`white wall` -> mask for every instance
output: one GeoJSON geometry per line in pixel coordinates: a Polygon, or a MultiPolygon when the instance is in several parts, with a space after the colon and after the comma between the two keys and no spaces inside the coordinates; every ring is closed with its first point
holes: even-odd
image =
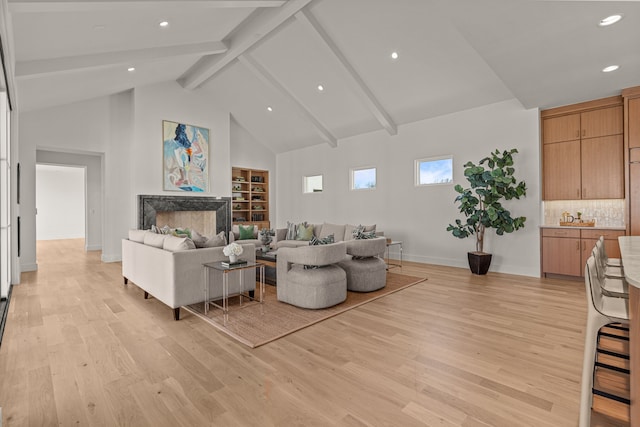
{"type": "Polygon", "coordinates": [[[538,110],[525,110],[517,101],[507,101],[449,115],[400,126],[398,135],[392,136],[383,131],[360,135],[339,141],[338,148],[321,145],[277,155],[277,227],[284,227],[287,221],[331,222],[335,223],[376,224],[388,237],[403,241],[404,259],[420,262],[467,267],[466,252],[475,250],[475,239],[456,239],[445,230],[448,224],[460,217],[454,202],[456,195],[453,189],[454,184],[468,185],[463,175],[463,164],[470,160],[478,161],[497,148],[501,150],[515,148],[520,151],[515,158],[518,179],[526,180],[528,191],[527,198],[509,204],[514,215],[527,217],[526,228],[499,238],[489,231],[484,250],[494,254],[491,270],[539,277],[540,171],[538,110]],[[414,187],[414,159],[453,154],[454,160],[454,183],[450,185],[414,187]],[[351,168],[373,166],[377,168],[377,189],[373,191],[349,191],[349,172],[351,168]],[[302,194],[302,176],[324,174],[324,189],[322,193],[302,194]]]}
{"type": "Polygon", "coordinates": [[[103,212],[104,232],[102,260],[107,262],[121,260],[121,239],[127,236],[128,229],[137,227],[137,194],[161,194],[188,195],[183,192],[163,192],[162,187],[162,119],[188,123],[210,129],[210,191],[203,196],[230,196],[231,179],[229,114],[216,108],[210,98],[200,93],[184,90],[175,81],[139,88],[111,96],[59,107],[22,114],[20,122],[20,155],[24,176],[22,187],[25,201],[21,208],[23,219],[23,247],[21,261],[22,271],[37,270],[35,247],[35,149],[100,154],[104,156],[103,172],[104,194],[103,212]]]}
{"type": "Polygon", "coordinates": [[[78,167],[68,167],[38,164],[36,168],[36,202],[37,212],[36,221],[37,229],[36,236],[37,240],[47,240],[81,238],[85,238],[85,169],[78,167]]]}
{"type": "Polygon", "coordinates": [[[261,143],[238,123],[232,117],[231,122],[231,165],[235,167],[251,168],[269,171],[269,197],[270,201],[269,212],[269,217],[272,227],[275,227],[277,209],[275,201],[277,200],[276,175],[276,154],[261,143]]]}

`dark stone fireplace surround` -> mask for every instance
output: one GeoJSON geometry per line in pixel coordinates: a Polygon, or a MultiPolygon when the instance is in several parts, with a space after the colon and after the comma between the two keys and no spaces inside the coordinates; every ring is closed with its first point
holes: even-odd
{"type": "Polygon", "coordinates": [[[138,195],[138,229],[145,230],[150,229],[152,225],[156,225],[156,212],[162,212],[185,211],[216,211],[216,233],[224,231],[227,236],[231,228],[231,197],[225,197],[180,196],[157,195],[138,195]]]}

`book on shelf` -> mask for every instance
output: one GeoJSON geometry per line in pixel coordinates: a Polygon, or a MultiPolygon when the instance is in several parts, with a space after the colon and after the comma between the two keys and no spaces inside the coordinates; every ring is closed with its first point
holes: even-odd
{"type": "Polygon", "coordinates": [[[226,261],[221,261],[221,265],[224,267],[235,267],[242,266],[247,264],[247,261],[245,260],[238,260],[234,262],[226,261]]]}

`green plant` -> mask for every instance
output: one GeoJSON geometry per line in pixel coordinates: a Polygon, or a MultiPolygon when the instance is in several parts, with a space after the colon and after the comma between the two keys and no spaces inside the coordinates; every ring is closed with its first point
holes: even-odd
{"type": "Polygon", "coordinates": [[[483,252],[484,235],[487,228],[494,228],[498,235],[509,233],[524,227],[526,216],[512,218],[510,211],[504,208],[500,202],[504,200],[519,199],[526,194],[526,185],[524,181],[517,182],[514,176],[515,171],[513,157],[517,149],[501,152],[497,150],[477,163],[477,165],[470,161],[465,164],[464,174],[469,182],[469,188],[464,188],[458,184],[454,188],[458,195],[454,201],[459,204],[459,211],[465,215],[466,222],[456,218],[455,225],[451,224],[446,228],[457,238],[466,238],[472,235],[476,235],[476,251],[483,252]]]}

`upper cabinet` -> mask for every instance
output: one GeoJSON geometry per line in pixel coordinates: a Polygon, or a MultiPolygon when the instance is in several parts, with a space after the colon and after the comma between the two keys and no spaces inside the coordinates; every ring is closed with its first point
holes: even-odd
{"type": "Polygon", "coordinates": [[[624,199],[624,151],[623,128],[623,109],[621,96],[600,100],[547,110],[541,112],[542,128],[543,200],[601,199],[624,199]]]}
{"type": "Polygon", "coordinates": [[[625,134],[628,146],[627,159],[628,176],[627,193],[627,230],[630,235],[640,235],[640,86],[623,90],[623,94],[625,105],[625,134]]]}

